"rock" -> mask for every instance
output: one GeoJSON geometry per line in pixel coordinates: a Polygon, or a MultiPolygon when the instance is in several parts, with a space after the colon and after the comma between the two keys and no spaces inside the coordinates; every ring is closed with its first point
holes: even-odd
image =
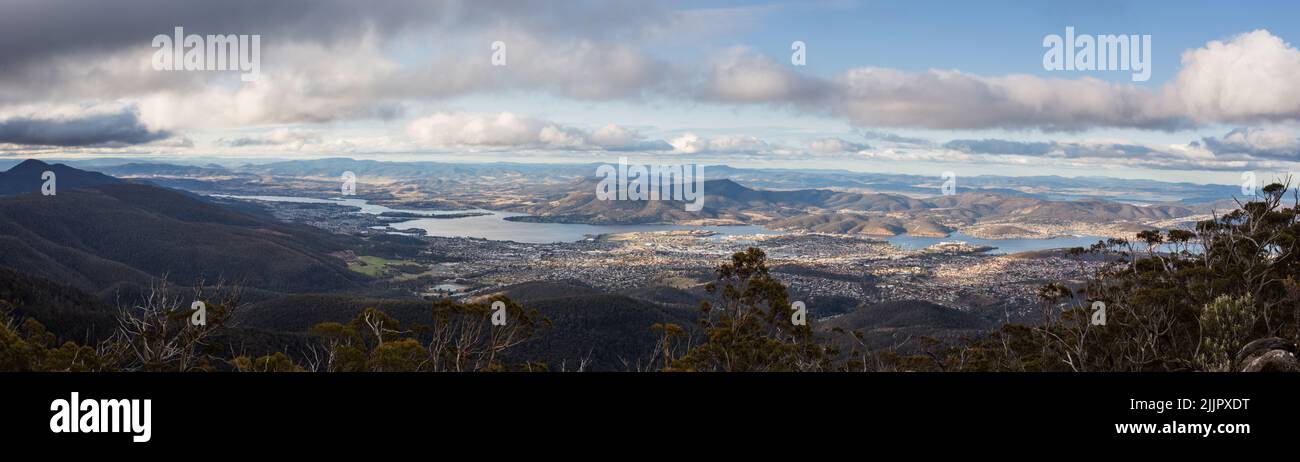
{"type": "Polygon", "coordinates": [[[1243,347],[1236,357],[1236,370],[1243,372],[1300,372],[1300,360],[1296,355],[1297,348],[1295,344],[1284,339],[1274,337],[1254,340],[1243,347]]]}

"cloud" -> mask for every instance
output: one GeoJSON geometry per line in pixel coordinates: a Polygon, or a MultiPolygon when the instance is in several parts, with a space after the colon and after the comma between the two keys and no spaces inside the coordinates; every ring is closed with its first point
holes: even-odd
{"type": "Polygon", "coordinates": [[[496,114],[456,113],[439,113],[410,122],[407,127],[407,133],[418,142],[435,146],[535,146],[542,145],[542,129],[553,126],[541,120],[520,117],[508,112],[496,114]]]}
{"type": "Polygon", "coordinates": [[[148,125],[165,129],[239,127],[261,124],[308,123],[401,116],[407,102],[515,90],[547,92],[576,100],[636,99],[670,81],[673,67],[638,48],[639,37],[672,32],[685,19],[663,5],[629,1],[574,2],[557,6],[546,2],[510,1],[471,4],[399,0],[373,5],[340,0],[265,2],[234,0],[215,7],[198,2],[127,0],[110,5],[79,5],[61,2],[19,2],[0,22],[0,104],[127,100],[137,102],[148,125]],[[178,24],[191,34],[262,34],[263,73],[257,82],[241,83],[231,78],[238,72],[157,72],[150,65],[152,35],[170,33],[178,24]],[[488,45],[500,39],[508,45],[508,66],[491,66],[488,45]],[[437,43],[396,61],[394,49],[410,46],[414,36],[423,44],[437,43]]]}
{"type": "Polygon", "coordinates": [[[999,128],[1079,131],[1097,127],[1113,127],[1170,130],[1220,123],[1263,120],[1270,121],[1300,120],[1300,55],[1300,51],[1267,31],[1257,30],[1185,52],[1178,72],[1172,81],[1156,91],[1128,84],[1114,84],[1087,77],[1073,80],[1047,79],[1029,75],[979,76],[951,70],[933,70],[913,73],[881,68],[855,68],[837,77],[839,102],[831,110],[859,127],[889,126],[946,129],[980,129],[999,128]]]}
{"type": "Polygon", "coordinates": [[[1254,157],[1273,158],[1288,160],[1300,160],[1300,140],[1293,131],[1278,129],[1253,128],[1236,128],[1221,137],[1206,137],[1201,139],[1205,146],[1217,155],[1227,156],[1234,155],[1245,155],[1254,157]]]}
{"type": "Polygon", "coordinates": [[[442,112],[411,121],[406,130],[409,138],[426,147],[530,148],[537,149],[599,150],[616,151],[650,151],[671,149],[671,146],[661,140],[648,140],[635,131],[615,124],[610,124],[594,131],[590,131],[541,119],[519,116],[510,112],[492,113],[457,112],[442,112]]]}
{"type": "Polygon", "coordinates": [[[787,103],[810,104],[826,98],[830,93],[831,89],[828,83],[796,73],[788,66],[780,65],[748,48],[736,47],[714,56],[704,87],[696,93],[705,100],[713,101],[747,103],[787,103]]]}
{"type": "MultiPolygon", "coordinates": [[[[885,128],[980,130],[997,129],[1075,132],[1110,127],[1162,130],[1300,120],[1300,51],[1266,30],[1251,31],[1184,52],[1174,79],[1158,88],[1088,78],[1046,78],[1027,74],[981,75],[950,69],[911,71],[881,67],[856,67],[831,75],[816,75],[748,47],[738,46],[700,54],[656,55],[665,40],[676,38],[694,48],[709,33],[730,28],[729,20],[752,24],[780,7],[756,7],[673,10],[665,3],[626,1],[535,2],[436,2],[397,0],[372,5],[344,0],[229,1],[215,7],[205,3],[164,0],[125,0],[118,2],[11,2],[0,20],[0,105],[126,101],[138,108],[137,121],[156,134],[191,129],[397,118],[418,104],[470,95],[551,95],[581,101],[626,101],[659,105],[771,105],[810,115],[836,117],[870,133],[885,128]],[[263,73],[258,81],[242,85],[232,72],[154,72],[149,66],[149,38],[179,25],[197,34],[263,34],[263,73]],[[492,66],[489,44],[500,39],[507,44],[508,66],[492,66]]],[[[407,129],[429,144],[452,142],[467,146],[530,146],[579,149],[745,152],[777,151],[782,147],[744,139],[619,140],[620,135],[529,120],[485,124],[482,129],[423,119],[407,129]],[[457,126],[467,133],[449,132],[438,124],[457,126]]],[[[927,146],[925,140],[897,137],[883,142],[927,146]]]]}
{"type": "Polygon", "coordinates": [[[217,140],[215,144],[231,147],[260,146],[275,146],[288,145],[300,148],[306,145],[320,143],[322,139],[321,134],[313,131],[278,128],[264,135],[235,138],[231,139],[221,138],[217,140]]]}
{"type": "Polygon", "coordinates": [[[953,140],[944,144],[943,148],[955,150],[967,153],[988,154],[1040,155],[1044,155],[1059,149],[1059,144],[1051,142],[1026,142],[996,139],[983,139],[979,140],[953,140]]]}
{"type": "Polygon", "coordinates": [[[856,127],[904,127],[942,129],[1033,128],[1049,131],[1081,130],[1101,126],[1118,126],[1156,129],[1180,127],[1180,118],[1163,112],[1161,102],[1147,91],[1131,85],[1114,84],[1092,78],[1072,80],[1043,78],[1027,75],[984,77],[951,70],[932,70],[914,73],[882,68],[856,68],[836,78],[839,93],[831,108],[832,113],[846,118],[856,127]]]}
{"type": "MultiPolygon", "coordinates": [[[[1260,159],[1238,156],[1227,157],[1219,156],[1197,143],[1182,145],[1149,145],[1120,140],[1048,141],[1024,141],[1000,139],[981,139],[977,140],[952,140],[942,144],[941,148],[949,151],[920,150],[918,160],[938,161],[957,160],[968,162],[993,162],[1011,164],[1034,162],[1042,163],[1049,162],[1055,165],[1090,168],[1123,166],[1156,169],[1201,170],[1236,170],[1255,165],[1265,166],[1274,164],[1260,159]]],[[[909,153],[895,153],[905,157],[909,153]]]]}
{"type": "Polygon", "coordinates": [[[705,138],[693,133],[685,133],[668,141],[674,154],[715,154],[726,153],[739,154],[778,153],[785,150],[780,146],[752,136],[742,135],[727,135],[710,138],[705,138]]]}
{"type": "Polygon", "coordinates": [[[1033,142],[997,139],[982,139],[980,140],[953,140],[943,144],[943,148],[970,154],[981,154],[1046,157],[1068,159],[1107,159],[1133,157],[1164,157],[1170,159],[1187,159],[1187,156],[1162,151],[1148,146],[1125,142],[1102,141],[1046,142],[1033,142]]]}
{"type": "Polygon", "coordinates": [[[741,104],[784,104],[812,114],[830,114],[844,118],[857,128],[885,127],[939,129],[1036,129],[1044,131],[1080,131],[1103,127],[1133,128],[1168,131],[1229,122],[1300,120],[1300,51],[1267,31],[1257,30],[1185,52],[1177,76],[1159,89],[1109,82],[1089,77],[1075,79],[1049,78],[1021,74],[982,76],[955,70],[934,69],[916,72],[876,67],[853,68],[829,78],[807,76],[740,47],[714,57],[701,88],[694,93],[700,100],[741,104]]]}
{"type": "Polygon", "coordinates": [[[505,68],[483,69],[483,73],[497,78],[499,87],[543,90],[566,97],[583,100],[639,99],[647,93],[663,87],[673,72],[669,64],[627,44],[598,42],[586,39],[569,42],[553,43],[540,38],[514,34],[514,38],[506,40],[508,64],[505,68]]]}
{"type": "Polygon", "coordinates": [[[850,152],[856,152],[871,149],[871,147],[863,143],[857,143],[848,141],[838,138],[824,138],[815,140],[809,143],[809,149],[818,154],[830,154],[850,152]]]}
{"type": "Polygon", "coordinates": [[[151,130],[141,123],[135,108],[125,107],[107,112],[97,108],[90,108],[84,113],[70,116],[28,115],[11,117],[0,121],[0,143],[27,145],[74,147],[105,145],[132,145],[149,143],[166,139],[172,135],[168,132],[151,130]]]}
{"type": "Polygon", "coordinates": [[[0,16],[0,70],[12,70],[37,63],[52,55],[93,55],[146,45],[153,35],[170,33],[175,26],[183,26],[189,34],[259,34],[273,41],[332,45],[368,34],[381,34],[384,40],[409,32],[434,29],[453,37],[502,25],[530,34],[567,38],[582,37],[618,39],[645,35],[648,30],[665,31],[682,21],[679,15],[654,2],[624,1],[573,1],[563,5],[527,0],[506,0],[490,2],[449,2],[418,0],[391,0],[375,3],[346,0],[227,0],[215,5],[203,0],[120,0],[109,3],[62,1],[5,1],[5,15],[0,16]]]}
{"type": "Polygon", "coordinates": [[[1181,62],[1182,67],[1167,91],[1171,97],[1181,104],[1185,115],[1198,123],[1220,123],[1295,120],[1300,116],[1300,51],[1266,30],[1257,30],[1237,36],[1226,42],[1212,41],[1204,47],[1184,52],[1181,62]]]}
{"type": "Polygon", "coordinates": [[[888,127],[942,129],[1036,129],[1044,131],[1079,131],[1101,127],[1173,130],[1225,122],[1300,120],[1300,55],[1300,51],[1264,30],[1234,36],[1226,42],[1214,41],[1183,54],[1182,67],[1171,82],[1156,91],[1131,84],[1117,84],[1089,77],[1075,79],[1045,78],[1029,75],[981,76],[954,70],[934,69],[918,72],[876,67],[853,68],[831,78],[805,76],[742,48],[715,57],[702,94],[705,100],[735,103],[788,104],[817,115],[827,113],[847,119],[856,128],[888,127]]]}
{"type": "Polygon", "coordinates": [[[920,138],[903,136],[891,133],[873,130],[860,130],[859,133],[863,138],[870,140],[877,140],[885,142],[908,145],[917,145],[921,146],[933,144],[930,140],[920,138]]]}

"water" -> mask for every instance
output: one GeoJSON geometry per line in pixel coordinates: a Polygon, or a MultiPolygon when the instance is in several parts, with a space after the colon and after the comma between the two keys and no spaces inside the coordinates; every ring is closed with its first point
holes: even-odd
{"type": "Polygon", "coordinates": [[[451,219],[417,219],[392,223],[390,227],[397,230],[421,229],[430,236],[449,237],[467,237],[531,243],[573,242],[603,234],[616,233],[691,230],[707,230],[723,235],[778,234],[778,233],[756,225],[732,226],[698,226],[655,224],[633,225],[601,225],[507,221],[507,217],[524,216],[528,214],[506,212],[492,212],[488,215],[451,219]]]}
{"type": "Polygon", "coordinates": [[[463,237],[526,243],[574,242],[602,234],[617,233],[689,230],[702,230],[714,232],[720,235],[780,234],[761,226],[751,225],[725,226],[699,226],[656,224],[628,225],[601,225],[521,222],[504,220],[509,217],[524,216],[528,214],[477,209],[468,210],[436,211],[396,209],[369,203],[364,199],[348,198],[323,199],[286,196],[249,196],[213,195],[217,197],[259,201],[339,205],[358,208],[359,212],[378,215],[387,212],[401,212],[431,216],[470,213],[479,213],[483,215],[458,218],[426,218],[395,221],[386,228],[398,232],[413,229],[423,230],[428,236],[445,237],[463,237]]]}
{"type": "Polygon", "coordinates": [[[890,243],[904,249],[920,249],[944,242],[960,241],[975,246],[997,247],[988,253],[999,254],[1010,254],[1031,251],[1065,248],[1080,247],[1086,248],[1107,238],[1095,236],[1082,236],[1060,237],[1049,239],[981,239],[960,232],[956,232],[947,237],[925,237],[906,235],[901,235],[885,238],[890,243]]]}
{"type": "Polygon", "coordinates": [[[432,287],[433,290],[438,291],[452,292],[454,293],[463,291],[469,287],[461,284],[449,283],[442,283],[444,284],[439,284],[432,287]]]}
{"type": "Polygon", "coordinates": [[[485,210],[467,210],[445,211],[399,209],[390,208],[382,205],[370,204],[365,199],[347,198],[336,198],[324,199],[288,196],[253,196],[221,195],[217,194],[212,197],[275,202],[318,204],[331,204],[356,208],[362,213],[378,215],[387,212],[396,212],[431,216],[457,214],[471,212],[485,213],[490,212],[485,210]]]}
{"type": "MultiPolygon", "coordinates": [[[[400,212],[430,216],[469,213],[482,213],[483,215],[458,218],[419,218],[393,222],[386,229],[399,233],[404,230],[421,229],[430,236],[445,237],[463,237],[526,243],[574,242],[602,234],[686,230],[703,230],[715,232],[719,236],[767,234],[782,234],[757,225],[719,226],[699,226],[656,224],[618,225],[600,225],[509,221],[504,218],[527,215],[522,213],[494,211],[478,209],[470,210],[438,211],[395,209],[380,205],[370,204],[364,199],[348,198],[323,199],[283,196],[235,196],[221,195],[217,197],[278,202],[329,204],[359,208],[359,213],[376,214],[387,212],[400,212]]],[[[1003,254],[1072,247],[1086,247],[1106,238],[1093,236],[1060,237],[1051,239],[981,239],[958,232],[946,237],[926,237],[902,235],[885,238],[891,244],[907,249],[920,249],[943,242],[962,241],[971,245],[995,247],[990,253],[1003,254]]]]}

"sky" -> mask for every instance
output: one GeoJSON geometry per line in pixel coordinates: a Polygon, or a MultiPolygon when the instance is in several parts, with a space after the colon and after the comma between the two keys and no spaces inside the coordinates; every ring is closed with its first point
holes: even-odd
{"type": "Polygon", "coordinates": [[[1235,185],[1248,170],[1263,178],[1300,170],[1300,52],[1297,2],[1095,1],[816,1],[782,2],[505,1],[484,2],[303,0],[199,2],[164,0],[0,0],[0,156],[14,158],[136,157],[149,160],[226,159],[245,161],[332,157],[463,162],[617,162],[726,164],[739,167],[816,168],[910,174],[1103,176],[1235,185]],[[1150,37],[1149,79],[1134,81],[1134,69],[1070,70],[1045,67],[1049,36],[1065,36],[1068,27],[1078,36],[1150,37]],[[157,35],[171,37],[178,26],[188,35],[258,35],[256,78],[242,80],[252,69],[165,69],[157,35]]]}

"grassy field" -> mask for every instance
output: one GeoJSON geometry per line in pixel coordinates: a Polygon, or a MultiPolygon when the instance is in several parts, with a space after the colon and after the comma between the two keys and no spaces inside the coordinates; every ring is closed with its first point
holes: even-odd
{"type": "Polygon", "coordinates": [[[403,260],[395,260],[372,256],[359,256],[360,262],[352,262],[348,264],[348,268],[353,271],[377,278],[397,276],[402,273],[394,268],[390,268],[390,266],[409,265],[417,264],[414,262],[403,260]]]}

